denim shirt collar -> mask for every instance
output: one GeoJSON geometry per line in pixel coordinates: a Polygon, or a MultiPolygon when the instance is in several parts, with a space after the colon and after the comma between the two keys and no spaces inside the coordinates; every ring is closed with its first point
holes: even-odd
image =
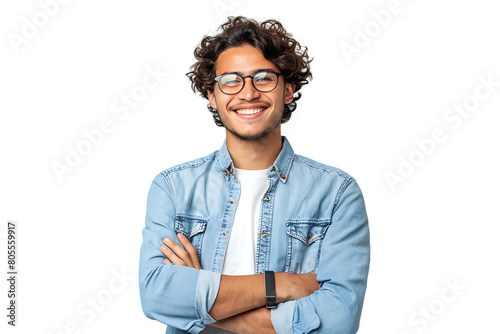
{"type": "MultiPolygon", "coordinates": [[[[286,183],[291,167],[294,155],[294,152],[288,140],[285,136],[282,136],[282,148],[278,156],[273,165],[269,167],[269,177],[273,177],[273,174],[278,176],[280,180],[284,183],[286,183]]],[[[220,150],[216,152],[216,166],[219,171],[224,174],[227,179],[229,179],[229,173],[233,173],[233,168],[234,166],[227,148],[226,141],[225,139],[224,142],[220,150]]]]}

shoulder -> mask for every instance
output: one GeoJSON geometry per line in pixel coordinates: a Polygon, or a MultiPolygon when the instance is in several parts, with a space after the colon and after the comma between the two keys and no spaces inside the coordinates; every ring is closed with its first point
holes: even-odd
{"type": "Polygon", "coordinates": [[[157,184],[161,187],[165,189],[166,184],[172,191],[172,180],[183,180],[190,179],[197,174],[202,174],[212,165],[215,160],[216,155],[218,151],[215,151],[210,154],[196,159],[178,164],[168,168],[156,174],[153,183],[157,184]]]}
{"type": "Polygon", "coordinates": [[[317,161],[300,155],[294,154],[292,170],[295,170],[295,174],[300,180],[300,185],[313,186],[316,192],[321,190],[327,193],[336,193],[336,202],[344,191],[353,184],[356,184],[356,180],[351,175],[339,168],[321,163],[317,161]]]}
{"type": "Polygon", "coordinates": [[[215,160],[216,155],[218,151],[215,151],[210,154],[203,157],[199,158],[179,164],[166,169],[159,173],[161,176],[167,177],[171,174],[179,172],[201,168],[208,165],[215,160]]]}
{"type": "Polygon", "coordinates": [[[295,155],[292,169],[296,168],[299,181],[301,188],[304,185],[314,189],[316,193],[330,194],[335,196],[334,205],[335,211],[341,202],[358,203],[357,205],[364,206],[364,202],[362,192],[356,179],[346,172],[339,168],[327,165],[306,157],[299,155],[295,155]]]}
{"type": "Polygon", "coordinates": [[[298,154],[294,154],[293,162],[301,168],[308,169],[312,172],[314,172],[322,174],[329,175],[336,178],[346,179],[352,179],[352,176],[347,173],[339,168],[324,164],[317,161],[298,154]]]}

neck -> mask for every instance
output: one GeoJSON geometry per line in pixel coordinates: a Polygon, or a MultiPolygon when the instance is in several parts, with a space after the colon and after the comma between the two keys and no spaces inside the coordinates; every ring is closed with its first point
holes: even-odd
{"type": "Polygon", "coordinates": [[[281,133],[279,127],[267,136],[261,139],[253,141],[243,140],[235,136],[226,130],[226,145],[235,167],[240,169],[251,170],[260,170],[269,168],[274,162],[280,153],[282,146],[281,133]]]}

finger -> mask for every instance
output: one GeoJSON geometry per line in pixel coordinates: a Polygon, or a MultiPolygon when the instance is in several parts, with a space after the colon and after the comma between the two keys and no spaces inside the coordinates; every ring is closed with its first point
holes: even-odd
{"type": "Polygon", "coordinates": [[[195,267],[194,266],[191,260],[190,256],[183,247],[179,245],[170,239],[165,237],[164,241],[165,245],[179,258],[183,261],[184,261],[186,265],[190,267],[195,267]]]}
{"type": "Polygon", "coordinates": [[[173,252],[171,250],[164,246],[161,246],[160,249],[170,263],[176,264],[179,265],[186,266],[188,265],[173,252]]]}
{"type": "Polygon", "coordinates": [[[180,233],[179,232],[178,237],[178,238],[184,248],[188,253],[193,264],[195,269],[201,269],[201,266],[199,262],[198,253],[197,251],[191,243],[185,236],[180,233]]]}

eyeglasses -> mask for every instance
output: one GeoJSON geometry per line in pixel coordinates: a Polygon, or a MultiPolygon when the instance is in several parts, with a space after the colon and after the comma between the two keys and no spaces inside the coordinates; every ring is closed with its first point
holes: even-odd
{"type": "Polygon", "coordinates": [[[253,75],[244,76],[234,73],[224,74],[215,78],[218,83],[220,90],[224,93],[228,95],[233,95],[239,93],[243,88],[245,84],[245,78],[252,78],[252,84],[255,89],[261,92],[269,92],[273,90],[277,87],[279,78],[282,74],[270,70],[257,72],[253,75]]]}

